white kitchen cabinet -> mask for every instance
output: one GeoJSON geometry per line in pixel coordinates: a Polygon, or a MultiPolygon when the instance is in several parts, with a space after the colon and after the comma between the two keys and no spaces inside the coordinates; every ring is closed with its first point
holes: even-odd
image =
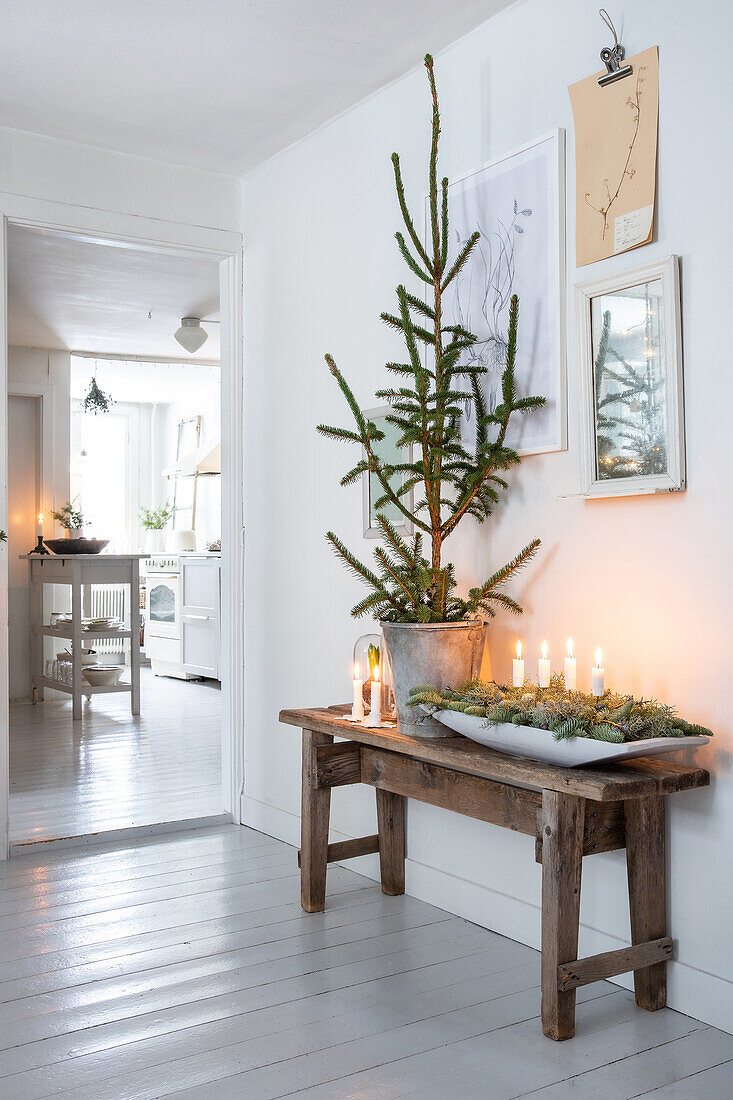
{"type": "Polygon", "coordinates": [[[185,673],[216,679],[220,679],[220,560],[218,556],[181,554],[181,590],[180,594],[182,662],[185,673]]]}

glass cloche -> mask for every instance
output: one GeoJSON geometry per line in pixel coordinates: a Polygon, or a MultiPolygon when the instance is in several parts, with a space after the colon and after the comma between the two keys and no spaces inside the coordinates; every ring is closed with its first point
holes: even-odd
{"type": "Polygon", "coordinates": [[[363,680],[363,695],[365,710],[369,709],[371,693],[371,682],[374,675],[375,667],[379,666],[379,677],[382,681],[381,704],[381,712],[384,717],[392,717],[395,713],[391,664],[382,634],[365,634],[358,638],[354,646],[352,664],[355,676],[363,680]]]}

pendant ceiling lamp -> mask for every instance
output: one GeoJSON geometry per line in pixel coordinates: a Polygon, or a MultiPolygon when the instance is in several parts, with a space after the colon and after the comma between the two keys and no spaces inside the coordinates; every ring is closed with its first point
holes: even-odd
{"type": "Polygon", "coordinates": [[[200,349],[207,339],[208,334],[202,329],[200,318],[190,317],[183,317],[181,320],[181,326],[174,334],[175,341],[189,353],[193,353],[200,349]]]}

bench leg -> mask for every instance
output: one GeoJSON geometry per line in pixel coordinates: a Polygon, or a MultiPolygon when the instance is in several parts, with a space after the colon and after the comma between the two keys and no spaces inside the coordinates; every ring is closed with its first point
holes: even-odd
{"type": "MultiPolygon", "coordinates": [[[[631,932],[632,945],[666,936],[665,859],[665,813],[663,796],[626,800],[624,805],[631,932]]],[[[659,962],[634,972],[635,996],[637,1005],[651,1012],[666,1005],[666,962],[659,962]]]]}
{"type": "Polygon", "coordinates": [[[541,1015],[544,1035],[555,1040],[564,1040],[573,1037],[575,1026],[575,990],[560,990],[558,984],[558,965],[577,959],[580,906],[581,875],[585,811],[585,799],[544,789],[542,807],[542,900],[541,1015]]]}
{"type": "Polygon", "coordinates": [[[325,908],[326,879],[331,788],[315,788],[316,755],[315,750],[317,746],[333,743],[333,736],[303,729],[302,764],[301,843],[300,861],[301,865],[301,906],[307,912],[322,912],[325,908]]]}
{"type": "Polygon", "coordinates": [[[405,797],[376,788],[376,795],[380,864],[382,892],[388,895],[402,895],[405,891],[405,797]]]}

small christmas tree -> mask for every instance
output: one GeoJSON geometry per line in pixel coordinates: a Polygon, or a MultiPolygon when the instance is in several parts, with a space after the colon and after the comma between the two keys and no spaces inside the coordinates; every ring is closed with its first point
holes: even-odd
{"type": "Polygon", "coordinates": [[[454,594],[456,580],[453,564],[442,565],[443,544],[467,515],[483,524],[508,486],[503,473],[520,461],[517,452],[505,443],[511,416],[541,407],[544,397],[518,395],[515,377],[519,305],[516,294],[511,301],[500,402],[488,413],[478,378],[487,370],[469,355],[478,339],[461,325],[444,324],[443,295],[468,262],[480,234],[474,231],[449,264],[448,178],[438,183],[437,165],[440,119],[432,56],[425,57],[432,103],[432,134],[429,164],[429,242],[424,246],[407,207],[398,154],[392,155],[397,197],[406,232],[395,233],[400,252],[411,272],[430,289],[430,301],[397,287],[398,313],[382,313],[382,320],[404,337],[408,361],[387,363],[387,369],[403,383],[376,391],[392,408],[386,420],[400,429],[399,447],[413,446],[414,460],[389,465],[378,456],[375,446],[385,434],[364,416],[349,386],[330,354],[324,357],[353,414],[356,430],[319,424],[318,431],[331,438],[352,442],[363,448],[363,457],[340,480],[344,486],[375,474],[383,494],[374,502],[383,543],[375,549],[376,570],[361,563],[331,530],[326,535],[338,557],[373,590],[351,610],[354,617],[368,613],[391,622],[437,623],[455,621],[481,610],[493,618],[495,603],[520,614],[522,607],[501,589],[508,578],[531,559],[540,543],[535,538],[516,557],[461,599],[454,594]],[[383,511],[390,504],[417,529],[410,542],[400,536],[383,511]],[[477,428],[475,444],[469,452],[461,438],[460,419],[467,404],[477,428]],[[431,540],[431,559],[422,556],[423,538],[431,540]],[[416,491],[416,503],[408,508],[409,492],[416,491]]]}

